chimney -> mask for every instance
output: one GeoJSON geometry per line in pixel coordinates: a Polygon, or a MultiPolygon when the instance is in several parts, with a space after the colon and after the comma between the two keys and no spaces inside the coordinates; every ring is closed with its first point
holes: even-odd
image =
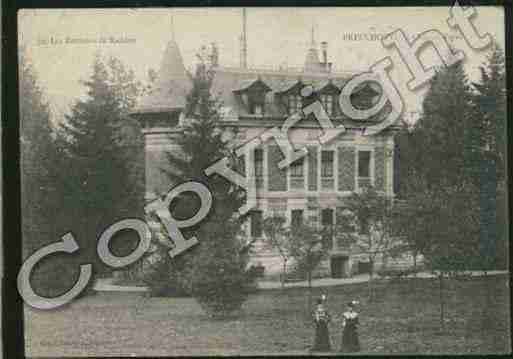
{"type": "Polygon", "coordinates": [[[242,21],[242,25],[241,46],[241,53],[240,64],[241,68],[247,68],[247,49],[246,28],[246,10],[244,7],[242,10],[242,16],[243,16],[242,21]]]}
{"type": "Polygon", "coordinates": [[[324,42],[321,42],[321,46],[323,62],[324,66],[327,67],[327,53],[328,45],[326,41],[322,41],[324,42]]]}
{"type": "Polygon", "coordinates": [[[217,46],[215,42],[212,42],[211,45],[211,53],[210,58],[212,68],[213,67],[217,67],[219,64],[219,55],[217,46]]]}

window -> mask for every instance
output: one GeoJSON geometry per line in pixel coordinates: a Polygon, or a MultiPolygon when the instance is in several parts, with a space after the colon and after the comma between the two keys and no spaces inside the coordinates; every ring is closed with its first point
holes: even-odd
{"type": "Polygon", "coordinates": [[[289,95],[288,98],[288,110],[289,114],[292,114],[297,112],[301,110],[302,108],[302,99],[300,95],[289,95]]]}
{"type": "Polygon", "coordinates": [[[263,149],[255,149],[254,155],[255,169],[255,176],[258,177],[263,177],[263,149]]]}
{"type": "Polygon", "coordinates": [[[358,168],[357,188],[360,189],[371,186],[372,185],[371,172],[371,151],[358,151],[358,168]]]}
{"type": "Polygon", "coordinates": [[[291,225],[293,229],[297,229],[297,228],[301,227],[301,226],[303,222],[303,210],[299,209],[297,209],[291,211],[291,225]]]}
{"type": "Polygon", "coordinates": [[[370,225],[367,217],[363,217],[359,220],[360,224],[360,234],[364,234],[365,235],[369,234],[370,225]]]}
{"type": "Polygon", "coordinates": [[[263,108],[262,104],[254,102],[250,102],[249,113],[252,114],[259,115],[263,115],[263,108]]]}
{"type": "Polygon", "coordinates": [[[328,208],[324,208],[326,209],[323,209],[321,214],[322,220],[322,225],[325,226],[329,226],[333,225],[333,209],[328,208]]]}
{"type": "Polygon", "coordinates": [[[321,210],[321,223],[325,230],[324,232],[323,230],[323,243],[328,249],[332,249],[333,245],[333,221],[334,223],[333,217],[334,213],[333,209],[328,208],[321,210]]]}
{"type": "Polygon", "coordinates": [[[259,115],[263,115],[264,111],[265,93],[261,92],[263,93],[253,93],[248,97],[249,105],[248,104],[249,112],[250,114],[259,115]]]}
{"type": "Polygon", "coordinates": [[[333,165],[334,163],[334,152],[332,151],[322,151],[321,154],[321,177],[333,177],[334,173],[333,165]]]}
{"type": "Polygon", "coordinates": [[[369,178],[370,176],[370,166],[371,152],[369,151],[359,151],[358,154],[358,177],[363,178],[369,178]]]}
{"type": "Polygon", "coordinates": [[[291,177],[303,177],[304,175],[304,170],[303,172],[304,166],[304,160],[302,159],[298,159],[290,165],[290,171],[291,177]]]}
{"type": "Polygon", "coordinates": [[[333,112],[334,108],[333,104],[334,102],[334,96],[330,94],[322,94],[320,97],[321,102],[323,105],[328,115],[333,115],[334,111],[333,112]]]}
{"type": "Polygon", "coordinates": [[[255,210],[251,212],[251,236],[254,237],[261,237],[262,235],[262,211],[258,210],[255,210]]]}

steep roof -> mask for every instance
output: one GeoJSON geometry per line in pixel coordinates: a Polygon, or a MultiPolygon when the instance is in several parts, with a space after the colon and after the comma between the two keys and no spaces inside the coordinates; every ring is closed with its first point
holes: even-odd
{"type": "Polygon", "coordinates": [[[190,76],[185,68],[181,54],[177,44],[173,38],[167,45],[157,75],[155,82],[151,89],[141,100],[136,107],[133,113],[145,113],[166,112],[184,108],[186,103],[186,97],[192,88],[192,82],[190,76]]]}
{"type": "Polygon", "coordinates": [[[330,81],[339,89],[350,79],[352,74],[341,74],[298,72],[290,71],[275,71],[252,69],[218,67],[215,71],[215,75],[211,91],[213,96],[219,99],[225,109],[225,114],[231,114],[224,120],[234,120],[233,117],[249,115],[247,111],[247,107],[242,104],[240,97],[236,95],[237,90],[246,88],[248,83],[250,83],[257,78],[270,88],[266,96],[266,116],[283,117],[287,115],[286,110],[278,101],[274,101],[275,96],[291,89],[299,82],[306,85],[311,85],[317,90],[321,89],[327,85],[330,81]]]}

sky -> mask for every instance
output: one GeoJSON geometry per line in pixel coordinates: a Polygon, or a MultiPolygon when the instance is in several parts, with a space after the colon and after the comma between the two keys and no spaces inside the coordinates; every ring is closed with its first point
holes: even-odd
{"type": "MultiPolygon", "coordinates": [[[[178,44],[186,67],[192,69],[197,54],[201,46],[216,42],[219,50],[221,66],[237,66],[240,62],[240,37],[242,30],[242,8],[146,8],[142,9],[27,9],[19,11],[19,44],[25,47],[56,117],[62,116],[74,100],[83,96],[85,89],[81,82],[89,77],[94,54],[99,50],[106,56],[116,56],[135,72],[137,78],[145,82],[149,68],[158,69],[165,46],[173,35],[178,44]],[[111,43],[111,38],[121,41],[111,43]],[[77,44],[77,39],[86,40],[77,44]],[[106,42],[100,43],[102,37],[106,42]]],[[[420,111],[422,98],[426,88],[413,92],[405,86],[410,76],[395,50],[384,48],[374,34],[384,35],[400,27],[412,39],[415,34],[434,28],[447,35],[455,48],[462,50],[466,53],[465,67],[471,80],[477,80],[478,68],[486,59],[486,52],[472,50],[457,31],[448,27],[446,20],[449,16],[449,7],[400,7],[290,8],[247,8],[247,21],[248,67],[302,66],[310,43],[312,27],[318,44],[322,41],[328,41],[328,59],[337,70],[360,72],[368,71],[369,66],[389,55],[395,64],[390,73],[405,101],[407,113],[420,111]]],[[[472,21],[481,34],[490,33],[504,50],[504,15],[502,7],[476,7],[477,15],[472,21]]],[[[433,49],[428,47],[419,57],[428,65],[442,65],[433,49]]]]}

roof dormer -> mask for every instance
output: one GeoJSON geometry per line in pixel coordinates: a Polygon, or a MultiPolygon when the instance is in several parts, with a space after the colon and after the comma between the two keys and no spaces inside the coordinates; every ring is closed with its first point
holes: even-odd
{"type": "Polygon", "coordinates": [[[259,78],[243,81],[237,89],[233,90],[234,94],[240,97],[240,99],[246,108],[248,114],[260,116],[264,115],[265,109],[266,98],[266,94],[271,91],[271,88],[264,82],[259,78]]]}

